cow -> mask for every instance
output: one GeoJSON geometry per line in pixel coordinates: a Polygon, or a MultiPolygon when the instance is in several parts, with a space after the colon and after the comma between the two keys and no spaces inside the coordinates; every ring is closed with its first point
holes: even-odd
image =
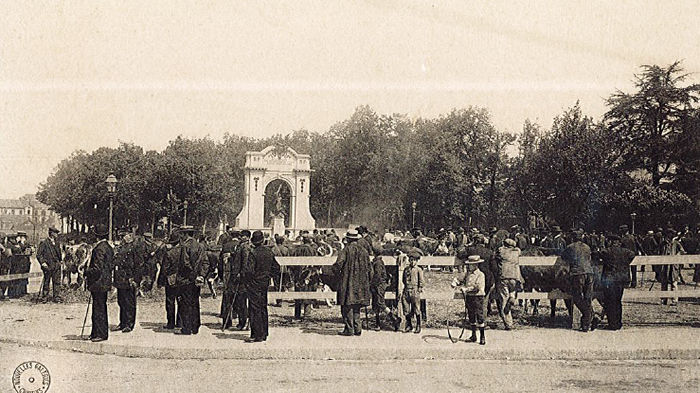
{"type": "MultiPolygon", "coordinates": [[[[557,258],[555,264],[551,266],[521,266],[521,272],[524,281],[522,289],[526,292],[531,292],[535,290],[539,292],[550,292],[558,290],[566,294],[571,294],[569,270],[568,266],[561,258],[557,258]]],[[[594,291],[602,291],[602,286],[601,278],[602,276],[602,266],[594,259],[592,262],[595,272],[594,277],[594,291]]],[[[557,300],[553,298],[550,302],[550,317],[555,318],[557,300]]],[[[539,250],[528,249],[522,255],[533,256],[542,256],[539,250]]],[[[569,315],[573,315],[573,305],[571,299],[564,299],[569,315]]],[[[538,310],[539,300],[530,300],[533,307],[533,315],[538,315],[538,310]]],[[[528,312],[527,303],[525,303],[525,312],[528,312]]]]}
{"type": "Polygon", "coordinates": [[[75,288],[81,287],[84,281],[83,278],[84,271],[90,260],[92,251],[92,245],[84,243],[73,245],[69,245],[65,246],[65,256],[63,262],[63,275],[62,280],[64,285],[75,288]],[[76,280],[74,285],[72,282],[72,275],[76,274],[76,280]]]}

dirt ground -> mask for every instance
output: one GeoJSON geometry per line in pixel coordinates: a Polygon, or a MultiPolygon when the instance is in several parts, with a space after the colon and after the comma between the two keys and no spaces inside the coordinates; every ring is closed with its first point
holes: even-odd
{"type": "MultiPolygon", "coordinates": [[[[640,299],[623,303],[623,321],[626,326],[700,326],[700,299],[681,299],[677,307],[661,305],[659,299],[640,299]]],[[[550,318],[550,306],[548,301],[541,301],[539,308],[539,315],[532,315],[532,307],[525,313],[522,305],[513,309],[513,316],[520,328],[548,327],[553,328],[566,328],[569,323],[568,314],[563,301],[557,301],[556,318],[550,318]]],[[[427,303],[428,320],[424,322],[426,327],[441,328],[462,320],[464,313],[461,300],[432,300],[427,303]]],[[[315,302],[311,315],[302,323],[311,325],[323,322],[333,322],[342,323],[338,306],[329,307],[323,302],[315,302]]],[[[275,326],[299,325],[299,322],[293,321],[294,309],[292,301],[285,301],[279,306],[273,305],[269,306],[270,325],[275,326]]],[[[437,288],[444,288],[446,292],[451,292],[450,285],[454,273],[438,271],[427,271],[426,276],[426,288],[430,288],[432,293],[437,288]]],[[[90,293],[79,290],[66,290],[63,295],[67,303],[85,303],[90,293]]],[[[164,290],[155,287],[152,291],[145,294],[138,302],[157,303],[164,304],[164,290]]],[[[503,327],[494,304],[492,308],[494,314],[487,317],[487,323],[490,328],[503,327]]],[[[679,284],[679,290],[693,289],[695,285],[692,281],[692,269],[685,269],[682,274],[689,285],[679,284]]],[[[652,274],[647,272],[643,284],[637,289],[626,290],[647,291],[652,284],[652,274]]],[[[111,292],[108,301],[116,303],[116,292],[111,292]]],[[[211,293],[205,288],[202,292],[203,298],[211,298],[211,293]]],[[[28,302],[36,301],[36,295],[28,295],[24,300],[28,302]]],[[[601,305],[594,301],[594,308],[599,314],[602,310],[601,305]]],[[[373,319],[373,312],[368,307],[368,316],[373,319]]],[[[653,290],[660,290],[660,285],[656,282],[653,290]]],[[[218,299],[214,302],[210,299],[206,303],[218,303],[218,299]]],[[[218,294],[222,293],[219,287],[218,294]]]]}

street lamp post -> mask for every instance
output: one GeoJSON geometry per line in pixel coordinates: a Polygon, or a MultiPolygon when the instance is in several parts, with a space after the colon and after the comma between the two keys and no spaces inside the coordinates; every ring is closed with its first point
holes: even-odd
{"type": "Polygon", "coordinates": [[[415,213],[417,205],[416,202],[413,202],[411,206],[412,208],[412,229],[415,228],[415,213]]]}
{"type": "Polygon", "coordinates": [[[105,181],[107,188],[109,199],[109,225],[108,240],[111,242],[113,239],[113,201],[116,190],[116,186],[118,181],[112,172],[111,172],[105,181]]]}
{"type": "Polygon", "coordinates": [[[187,226],[187,216],[188,206],[188,202],[186,199],[183,203],[184,212],[183,225],[187,226]]]}
{"type": "Polygon", "coordinates": [[[637,214],[633,212],[633,213],[630,214],[631,220],[631,234],[634,235],[635,233],[635,221],[637,214]]]}

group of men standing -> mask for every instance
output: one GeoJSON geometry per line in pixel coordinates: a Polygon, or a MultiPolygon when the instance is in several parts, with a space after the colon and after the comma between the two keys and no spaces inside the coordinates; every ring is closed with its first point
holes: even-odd
{"type": "Polygon", "coordinates": [[[269,333],[267,303],[270,278],[279,276],[280,268],[272,249],[265,244],[265,235],[260,231],[251,232],[247,230],[231,230],[227,235],[223,243],[220,255],[220,269],[224,286],[224,295],[222,299],[220,315],[224,329],[231,327],[234,316],[238,318],[237,330],[246,330],[249,321],[251,336],[246,342],[262,342],[267,340],[269,333]]]}
{"type": "MultiPolygon", "coordinates": [[[[29,273],[31,265],[30,257],[33,252],[33,248],[27,241],[27,233],[19,230],[16,234],[7,235],[0,232],[0,276],[14,274],[22,274],[29,273]]],[[[27,294],[28,279],[20,279],[11,281],[0,281],[0,301],[9,298],[19,298],[27,294]]]]}
{"type": "MultiPolygon", "coordinates": [[[[93,303],[91,340],[97,342],[107,340],[109,333],[107,311],[107,295],[114,286],[117,290],[117,300],[119,308],[119,323],[115,329],[124,333],[130,333],[135,327],[137,304],[137,292],[143,276],[143,245],[134,241],[134,235],[127,231],[120,231],[121,241],[116,250],[107,240],[107,229],[103,226],[96,226],[94,233],[98,240],[92,251],[90,262],[85,271],[86,282],[93,303]]],[[[173,300],[177,302],[181,324],[181,334],[186,335],[197,334],[200,326],[199,293],[209,268],[205,246],[193,239],[194,227],[182,227],[171,235],[167,244],[151,253],[161,256],[161,282],[166,284],[166,310],[169,322],[166,328],[175,328],[174,306],[173,300]]]]}

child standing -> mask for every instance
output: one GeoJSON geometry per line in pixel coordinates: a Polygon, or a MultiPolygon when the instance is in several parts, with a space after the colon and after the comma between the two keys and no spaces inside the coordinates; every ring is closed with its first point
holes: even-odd
{"type": "Polygon", "coordinates": [[[402,302],[403,310],[406,320],[406,324],[404,332],[409,332],[413,329],[412,322],[413,314],[416,318],[416,324],[414,333],[419,334],[421,329],[420,295],[422,292],[424,282],[423,271],[417,264],[421,256],[417,251],[412,251],[408,255],[409,265],[404,269],[402,278],[404,286],[402,297],[402,302]]]}
{"type": "Polygon", "coordinates": [[[484,273],[479,270],[478,264],[484,262],[479,255],[471,255],[464,259],[466,255],[462,254],[458,254],[458,258],[465,264],[465,273],[460,273],[453,279],[452,286],[454,288],[459,287],[464,296],[467,310],[468,318],[471,325],[472,334],[468,341],[477,342],[476,332],[476,328],[479,327],[480,335],[480,345],[485,345],[485,321],[483,304],[485,295],[485,278],[484,273]]]}

